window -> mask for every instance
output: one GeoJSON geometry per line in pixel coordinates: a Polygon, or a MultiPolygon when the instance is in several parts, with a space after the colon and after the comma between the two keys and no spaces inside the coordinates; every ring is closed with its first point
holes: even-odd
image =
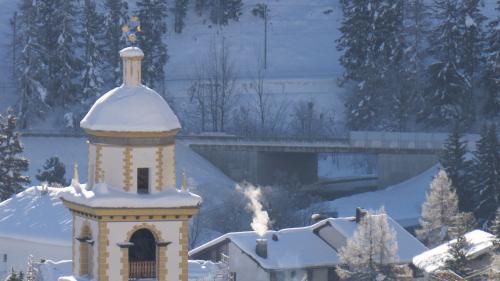
{"type": "Polygon", "coordinates": [[[137,173],[137,192],[140,193],[145,194],[149,193],[149,168],[138,168],[137,173]]]}

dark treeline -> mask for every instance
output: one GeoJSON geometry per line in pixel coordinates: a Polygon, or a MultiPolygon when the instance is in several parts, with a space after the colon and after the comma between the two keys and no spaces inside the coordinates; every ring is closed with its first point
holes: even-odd
{"type": "Polygon", "coordinates": [[[481,120],[498,118],[500,109],[500,2],[496,6],[497,15],[496,19],[487,19],[482,13],[484,1],[476,0],[341,0],[344,16],[340,29],[342,35],[336,40],[338,50],[343,53],[340,60],[345,71],[339,82],[350,91],[347,101],[347,119],[350,129],[367,129],[404,130],[418,128],[450,128],[457,124],[464,128],[469,128],[475,124],[482,124],[481,120]]]}
{"type": "MultiPolygon", "coordinates": [[[[167,17],[172,10],[175,21],[173,30],[179,33],[183,30],[188,0],[170,0],[172,7],[167,7],[167,0],[136,0],[136,10],[129,9],[127,0],[106,0],[101,2],[93,0],[41,0],[37,1],[20,0],[18,10],[11,19],[12,33],[12,72],[15,78],[19,101],[16,111],[19,116],[19,127],[26,128],[36,119],[43,119],[51,112],[57,112],[58,127],[77,128],[77,122],[104,89],[121,83],[121,62],[118,51],[130,44],[121,28],[130,22],[130,16],[138,16],[142,30],[137,35],[137,45],[147,53],[143,75],[144,83],[164,93],[164,68],[168,59],[167,46],[162,36],[167,32],[167,17]]],[[[241,0],[198,0],[192,5],[198,14],[205,15],[217,24],[228,24],[229,20],[238,20],[242,3],[241,0]]]]}

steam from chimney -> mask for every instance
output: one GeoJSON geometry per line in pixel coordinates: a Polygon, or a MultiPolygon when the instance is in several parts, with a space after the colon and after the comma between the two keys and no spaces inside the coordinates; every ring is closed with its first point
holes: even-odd
{"type": "Polygon", "coordinates": [[[251,225],[252,229],[260,236],[263,237],[268,229],[269,221],[269,217],[267,211],[263,210],[262,202],[260,202],[262,195],[261,189],[257,187],[253,186],[249,184],[245,184],[243,187],[238,185],[237,188],[238,191],[242,192],[249,201],[247,206],[253,213],[253,217],[251,225]]]}

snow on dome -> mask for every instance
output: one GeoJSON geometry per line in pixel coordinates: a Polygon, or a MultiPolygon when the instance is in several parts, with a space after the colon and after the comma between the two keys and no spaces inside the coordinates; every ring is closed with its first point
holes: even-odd
{"type": "Polygon", "coordinates": [[[138,194],[126,192],[109,186],[104,183],[99,183],[91,190],[82,189],[80,190],[72,190],[71,192],[62,194],[61,199],[74,203],[91,207],[100,208],[166,208],[189,207],[197,207],[201,202],[201,197],[192,193],[175,189],[169,189],[165,191],[148,194],[142,194],[138,196],[138,194]]]}
{"type": "Polygon", "coordinates": [[[144,53],[143,52],[140,48],[136,47],[128,47],[123,49],[118,53],[120,53],[120,57],[125,58],[130,57],[128,58],[139,57],[141,58],[144,57],[144,53]]]}
{"type": "Polygon", "coordinates": [[[97,131],[137,132],[163,132],[182,128],[178,119],[165,100],[157,93],[153,90],[143,85],[132,87],[123,85],[110,91],[97,100],[85,117],[81,121],[80,125],[83,129],[97,131]]]}

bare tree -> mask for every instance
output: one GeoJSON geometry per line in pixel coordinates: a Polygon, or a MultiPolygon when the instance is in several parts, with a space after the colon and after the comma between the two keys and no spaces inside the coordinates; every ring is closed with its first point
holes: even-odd
{"type": "Polygon", "coordinates": [[[197,67],[194,81],[189,91],[192,100],[196,101],[202,113],[202,129],[205,129],[205,121],[211,121],[211,131],[224,132],[228,115],[235,103],[236,93],[236,76],[230,51],[228,44],[223,37],[221,45],[217,44],[215,40],[211,41],[208,51],[197,67]],[[211,120],[206,120],[208,116],[211,120]]]}
{"type": "Polygon", "coordinates": [[[204,214],[204,208],[200,209],[198,213],[192,217],[190,221],[189,236],[189,248],[192,249],[197,245],[202,229],[202,225],[204,214]]]}
{"type": "Polygon", "coordinates": [[[295,105],[293,109],[292,115],[292,119],[290,124],[291,128],[293,134],[302,137],[309,137],[331,135],[333,132],[333,116],[327,112],[323,112],[318,109],[314,101],[307,101],[299,100],[295,105]]]}

